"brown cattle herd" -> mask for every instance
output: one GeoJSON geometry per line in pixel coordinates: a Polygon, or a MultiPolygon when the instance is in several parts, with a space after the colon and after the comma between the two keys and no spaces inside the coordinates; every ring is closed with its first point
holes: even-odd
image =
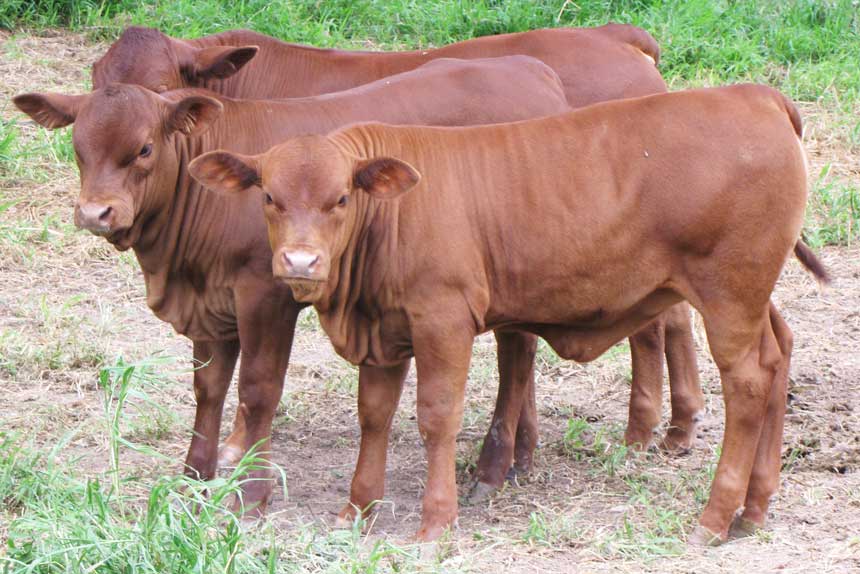
{"type": "MultiPolygon", "coordinates": [[[[133,249],[145,278],[148,307],[193,342],[196,418],[184,471],[203,480],[238,462],[254,444],[268,460],[272,422],[280,399],[299,311],[312,304],[336,352],[359,368],[358,408],[361,442],[349,495],[336,522],[348,525],[384,497],[386,456],[391,425],[412,358],[417,371],[417,421],[429,463],[417,540],[432,541],[455,523],[458,512],[455,460],[473,340],[491,329],[497,340],[500,384],[492,421],[482,447],[468,498],[483,501],[515,473],[529,473],[538,436],[534,372],[538,336],[565,360],[591,361],[628,337],[633,371],[626,444],[647,449],[660,422],[664,356],[671,386],[671,424],[659,446],[673,453],[690,449],[703,408],[691,323],[691,305],[701,315],[713,359],[719,369],[726,408],[725,433],[711,494],[688,543],[710,546],[763,528],[770,498],[778,488],[792,334],[770,297],[783,266],[792,253],[821,282],[828,274],[800,237],[807,194],[807,166],[798,111],[790,100],[768,86],[744,85],[669,93],[658,71],[659,47],[648,33],[634,26],[610,24],[597,28],[560,28],[478,38],[430,50],[403,52],[351,52],[289,44],[251,31],[231,31],[196,39],[177,39],[148,28],[130,27],[92,67],[93,91],[87,94],[30,93],[14,97],[15,106],[50,130],[71,124],[81,186],[73,221],[121,250],[133,249]],[[231,433],[219,450],[222,408],[240,351],[239,404],[231,433]]],[[[274,472],[265,463],[252,470],[236,508],[251,516],[265,513],[273,492],[274,472]]]]}

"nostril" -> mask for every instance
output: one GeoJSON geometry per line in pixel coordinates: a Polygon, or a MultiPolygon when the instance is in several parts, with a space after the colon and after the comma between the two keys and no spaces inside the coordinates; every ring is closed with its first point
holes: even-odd
{"type": "Polygon", "coordinates": [[[99,221],[103,223],[107,223],[108,218],[112,212],[112,207],[108,206],[107,206],[100,212],[98,217],[99,221]]]}
{"type": "Polygon", "coordinates": [[[321,255],[302,251],[284,251],[281,255],[282,261],[286,270],[291,273],[302,275],[307,275],[313,273],[315,268],[321,261],[321,255]]]}

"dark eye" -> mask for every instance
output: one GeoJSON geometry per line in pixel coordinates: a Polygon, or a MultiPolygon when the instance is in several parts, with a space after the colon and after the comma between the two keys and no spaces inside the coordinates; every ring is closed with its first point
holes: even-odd
{"type": "Polygon", "coordinates": [[[146,143],[141,149],[139,153],[139,157],[144,158],[148,157],[151,155],[152,151],[152,144],[150,143],[146,143]]]}
{"type": "Polygon", "coordinates": [[[349,195],[345,195],[341,196],[337,203],[338,206],[341,207],[347,205],[349,199],[349,195]]]}
{"type": "Polygon", "coordinates": [[[271,205],[273,203],[273,199],[271,195],[269,193],[265,193],[264,196],[265,202],[267,205],[271,205]]]}

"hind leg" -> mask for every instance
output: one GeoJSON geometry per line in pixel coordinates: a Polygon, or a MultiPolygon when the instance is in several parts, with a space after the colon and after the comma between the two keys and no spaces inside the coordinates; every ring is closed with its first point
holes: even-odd
{"type": "Polygon", "coordinates": [[[691,323],[690,308],[687,303],[680,303],[665,311],[665,351],[668,370],[671,401],[671,417],[670,426],[661,444],[662,449],[673,452],[688,452],[695,438],[697,426],[701,419],[704,408],[704,399],[700,383],[691,323]]]}
{"type": "Polygon", "coordinates": [[[759,442],[758,448],[747,491],[743,514],[732,524],[732,536],[747,535],[764,526],[771,496],[777,491],[781,464],[782,441],[786,403],[787,387],[793,341],[792,332],[773,304],[770,304],[770,323],[782,356],[770,394],[765,423],[759,442]]]}
{"type": "MultiPolygon", "coordinates": [[[[534,356],[532,356],[526,390],[523,395],[522,406],[517,427],[515,444],[514,463],[511,472],[516,476],[528,475],[532,471],[533,457],[538,441],[538,424],[536,404],[534,372],[534,356]]],[[[537,341],[535,337],[534,344],[536,349],[537,341]]]]}
{"type": "Polygon", "coordinates": [[[245,448],[247,431],[245,420],[248,415],[244,407],[240,404],[237,408],[231,433],[224,442],[218,454],[218,468],[236,466],[246,452],[245,448]]]}
{"type": "Polygon", "coordinates": [[[660,424],[662,397],[663,375],[663,356],[665,337],[665,322],[662,315],[629,337],[632,366],[632,376],[627,428],[625,434],[625,444],[645,449],[651,444],[654,429],[660,424]]]}
{"type": "Polygon", "coordinates": [[[514,462],[526,472],[530,469],[532,454],[537,438],[537,425],[534,398],[534,361],[537,345],[537,337],[523,332],[497,332],[498,364],[500,381],[495,409],[490,427],[484,439],[475,474],[476,482],[469,496],[470,503],[478,503],[501,486],[514,462]]]}
{"type": "Polygon", "coordinates": [[[726,410],[726,423],[722,452],[712,485],[709,501],[689,542],[693,544],[713,544],[727,540],[729,527],[736,511],[743,504],[757,456],[757,451],[770,400],[772,387],[782,363],[782,354],[771,326],[768,306],[755,313],[742,305],[729,304],[707,309],[703,313],[711,351],[720,371],[726,410]]]}

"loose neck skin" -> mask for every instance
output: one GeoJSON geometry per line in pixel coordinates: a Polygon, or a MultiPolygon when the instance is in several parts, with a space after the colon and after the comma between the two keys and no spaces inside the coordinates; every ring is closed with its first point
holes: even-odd
{"type": "MultiPolygon", "coordinates": [[[[263,278],[271,277],[271,252],[266,234],[260,192],[252,189],[236,195],[224,195],[204,189],[189,176],[187,166],[197,155],[223,147],[247,154],[260,153],[293,134],[296,124],[289,114],[274,110],[267,104],[223,99],[224,115],[199,138],[174,133],[170,159],[165,159],[158,172],[163,174],[150,191],[161,195],[158,206],[139,214],[135,225],[140,225],[140,235],[133,247],[146,279],[148,304],[159,317],[169,322],[182,334],[223,340],[235,336],[235,311],[231,289],[241,274],[250,273],[263,278]]],[[[169,95],[178,99],[196,90],[182,90],[169,95]]]]}
{"type": "MultiPolygon", "coordinates": [[[[383,92],[392,91],[393,87],[381,86],[379,88],[318,98],[267,101],[234,99],[218,96],[224,107],[222,115],[202,136],[193,138],[174,134],[174,168],[159,170],[171,174],[155,182],[154,196],[163,198],[156,206],[139,215],[140,237],[133,245],[145,269],[154,269],[174,259],[189,261],[190,252],[170,258],[169,253],[186,247],[179,234],[201,236],[217,244],[200,250],[201,257],[214,257],[201,252],[216,246],[223,252],[222,240],[215,238],[224,234],[224,229],[235,229],[237,220],[247,224],[243,233],[253,238],[255,244],[265,239],[259,194],[253,190],[236,197],[227,197],[201,189],[187,174],[187,164],[200,154],[217,149],[226,149],[245,154],[259,154],[274,145],[299,134],[325,133],[352,122],[373,119],[384,121],[398,121],[415,116],[409,107],[398,104],[385,107],[374,105],[383,92]]],[[[173,100],[192,95],[215,96],[210,92],[199,89],[186,89],[171,92],[166,96],[173,100]]],[[[426,113],[418,114],[417,120],[433,122],[444,118],[444,111],[434,117],[426,113]]]]}
{"type": "MultiPolygon", "coordinates": [[[[337,352],[354,364],[373,365],[387,365],[412,357],[408,335],[400,339],[393,333],[401,331],[408,322],[404,313],[406,296],[417,284],[413,275],[416,259],[421,259],[428,254],[410,250],[409,240],[402,240],[416,230],[402,229],[401,222],[403,202],[408,200],[406,196],[389,200],[375,199],[362,190],[354,190],[348,219],[343,224],[344,234],[338,239],[329,277],[323,292],[314,303],[322,325],[337,352]],[[389,336],[383,337],[384,330],[389,336]]],[[[334,144],[349,158],[364,159],[388,155],[403,157],[403,142],[384,141],[376,136],[376,126],[371,124],[350,129],[333,137],[334,144]]],[[[427,190],[415,190],[421,194],[427,190]]]]}
{"type": "MultiPolygon", "coordinates": [[[[173,156],[159,167],[160,178],[154,181],[147,197],[151,203],[135,219],[140,232],[132,246],[147,280],[148,304],[160,316],[176,325],[171,317],[177,313],[169,310],[158,312],[166,306],[170,288],[186,280],[195,282],[206,269],[207,290],[219,285],[229,287],[235,281],[235,276],[250,260],[255,273],[268,277],[271,273],[271,253],[264,223],[260,193],[253,189],[230,197],[204,189],[187,174],[187,165],[200,154],[217,149],[226,149],[245,154],[259,154],[278,143],[301,133],[324,133],[352,121],[350,115],[355,115],[346,97],[316,103],[313,99],[295,101],[266,101],[236,100],[220,97],[224,110],[222,116],[200,137],[190,137],[173,134],[173,156]]],[[[167,97],[177,100],[193,94],[212,96],[209,92],[196,89],[171,91],[167,97]]]]}
{"type": "MultiPolygon", "coordinates": [[[[553,174],[537,176],[522,166],[539,164],[531,155],[526,121],[497,134],[492,127],[433,129],[373,125],[353,126],[330,137],[349,156],[364,158],[391,156],[412,164],[422,175],[422,182],[399,198],[388,201],[373,199],[358,190],[346,246],[333,268],[326,294],[315,303],[322,324],[339,354],[356,364],[384,364],[410,357],[410,317],[427,315],[426,300],[464,303],[477,333],[509,321],[510,312],[524,305],[506,290],[496,290],[499,285],[517,284],[530,306],[538,307],[547,290],[532,284],[529,262],[537,262],[550,270],[545,280],[561,286],[571,283],[567,271],[547,265],[545,259],[562,256],[557,251],[581,249],[571,242],[555,245],[542,242],[511,243],[511,229],[534,229],[533,215],[536,207],[547,201],[547,194],[570,196],[571,200],[559,204],[552,218],[562,217],[576,222],[576,185],[559,191],[553,174]]],[[[543,121],[542,137],[555,137],[566,149],[558,155],[576,157],[595,142],[591,138],[563,140],[560,122],[552,118],[543,121]]],[[[570,266],[566,270],[585,279],[591,271],[570,266]]],[[[593,251],[593,241],[582,248],[593,251]]]]}
{"type": "MultiPolygon", "coordinates": [[[[162,170],[169,175],[153,184],[163,194],[169,194],[157,207],[139,215],[140,236],[133,246],[145,270],[153,270],[175,261],[192,262],[201,257],[231,256],[231,249],[225,249],[225,244],[235,243],[240,246],[267,244],[259,193],[252,190],[231,197],[203,189],[187,174],[187,165],[200,154],[217,149],[226,149],[245,154],[257,154],[282,141],[298,134],[324,132],[349,122],[339,110],[339,102],[334,101],[329,104],[316,104],[311,101],[264,101],[236,100],[220,97],[224,110],[222,116],[200,137],[188,137],[177,133],[173,137],[174,168],[162,170]],[[203,240],[204,244],[184,239],[191,236],[203,240]],[[242,235],[238,239],[228,240],[223,238],[227,236],[242,235]],[[242,234],[234,233],[238,226],[242,234]]],[[[196,94],[212,97],[211,92],[195,89],[173,91],[168,95],[172,100],[196,94]]],[[[267,246],[262,256],[271,257],[267,246]]]]}

